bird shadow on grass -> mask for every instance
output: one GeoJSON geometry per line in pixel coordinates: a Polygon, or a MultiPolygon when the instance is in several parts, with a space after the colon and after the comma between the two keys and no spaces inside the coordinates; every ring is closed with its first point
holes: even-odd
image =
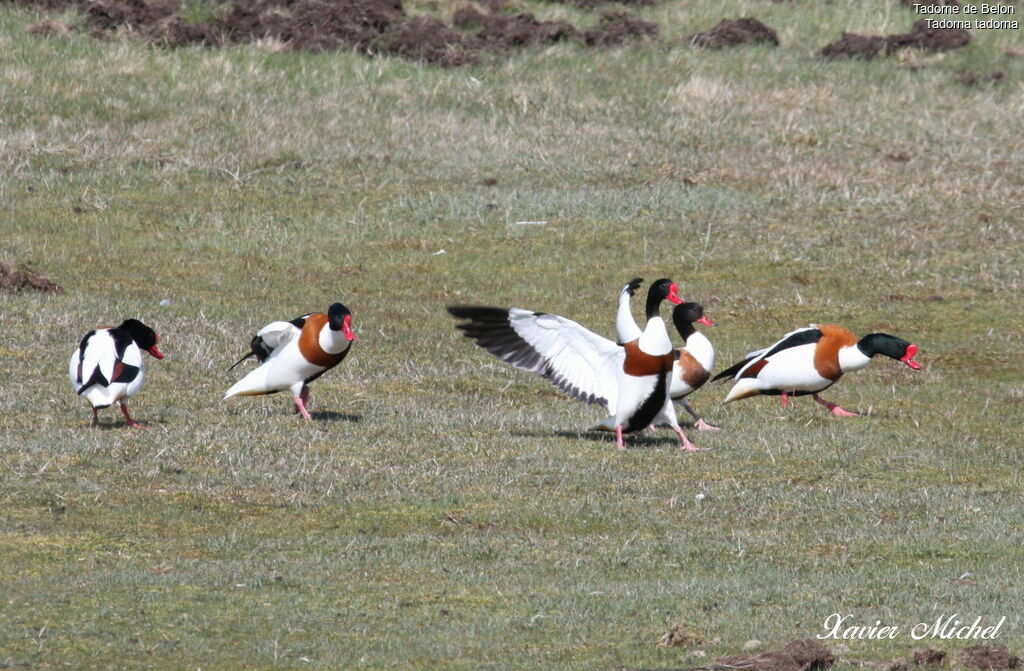
{"type": "Polygon", "coordinates": [[[153,428],[162,428],[167,424],[163,420],[155,419],[149,419],[139,422],[140,427],[132,427],[123,420],[111,420],[105,421],[101,419],[99,425],[94,425],[86,424],[85,427],[92,430],[103,431],[142,431],[153,428]]]}
{"type": "Polygon", "coordinates": [[[310,413],[311,418],[316,421],[333,422],[360,422],[362,419],[361,415],[341,413],[332,411],[315,411],[310,413]]]}
{"type": "MultiPolygon", "coordinates": [[[[610,432],[581,430],[553,430],[551,431],[511,431],[510,435],[520,437],[539,438],[555,436],[565,438],[607,443],[613,446],[615,445],[615,434],[610,432]]],[[[624,437],[626,448],[637,447],[661,447],[666,445],[675,446],[680,442],[672,431],[666,431],[662,436],[660,432],[653,434],[648,432],[628,434],[624,437]]]]}

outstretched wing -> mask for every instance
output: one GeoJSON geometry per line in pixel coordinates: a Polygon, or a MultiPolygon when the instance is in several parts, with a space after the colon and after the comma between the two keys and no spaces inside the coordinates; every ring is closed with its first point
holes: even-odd
{"type": "Polygon", "coordinates": [[[457,327],[479,345],[503,361],[523,370],[539,374],[571,397],[592,404],[599,404],[614,412],[617,400],[619,379],[625,354],[621,346],[592,332],[575,322],[560,316],[515,308],[510,309],[478,306],[449,306],[448,310],[454,317],[471,320],[457,327]]]}
{"type": "Polygon", "coordinates": [[[788,333],[770,347],[748,353],[745,359],[724,370],[714,377],[713,380],[728,378],[754,377],[763,365],[762,362],[766,363],[771,356],[783,350],[817,342],[821,339],[822,334],[815,323],[810,326],[798,329],[788,333]]]}

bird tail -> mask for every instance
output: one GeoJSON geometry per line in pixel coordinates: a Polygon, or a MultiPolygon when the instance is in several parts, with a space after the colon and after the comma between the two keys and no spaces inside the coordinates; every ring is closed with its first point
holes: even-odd
{"type": "Polygon", "coordinates": [[[255,356],[255,352],[250,351],[250,352],[246,354],[229,367],[226,372],[230,372],[232,370],[244,361],[249,358],[255,356]]]}
{"type": "Polygon", "coordinates": [[[267,376],[268,372],[267,367],[262,366],[255,369],[233,385],[224,395],[224,399],[240,395],[263,395],[271,392],[267,390],[267,376]]]}
{"type": "Polygon", "coordinates": [[[723,401],[723,404],[760,394],[759,384],[757,380],[753,378],[744,378],[737,382],[723,401]]]}
{"type": "Polygon", "coordinates": [[[94,386],[105,388],[109,386],[110,382],[102,373],[99,366],[97,366],[88,380],[85,381],[78,390],[76,394],[87,396],[87,392],[91,391],[94,386]]]}

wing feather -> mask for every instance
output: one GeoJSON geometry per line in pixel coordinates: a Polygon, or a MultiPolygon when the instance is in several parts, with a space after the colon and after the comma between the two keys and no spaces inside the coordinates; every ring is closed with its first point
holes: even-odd
{"type": "Polygon", "coordinates": [[[449,306],[448,310],[454,317],[470,320],[458,326],[467,336],[496,357],[517,368],[541,375],[570,397],[592,404],[599,404],[614,412],[624,352],[621,346],[590,331],[576,322],[557,315],[514,308],[510,309],[478,306],[449,306]]]}
{"type": "Polygon", "coordinates": [[[799,328],[788,333],[775,343],[769,347],[748,353],[743,360],[718,374],[712,379],[716,380],[728,377],[739,379],[744,376],[744,373],[759,362],[783,350],[816,342],[823,336],[816,323],[807,327],[799,328]]]}
{"type": "Polygon", "coordinates": [[[81,374],[80,378],[82,386],[79,392],[80,394],[94,384],[99,384],[104,387],[110,384],[113,377],[115,363],[118,359],[114,341],[108,329],[102,329],[92,333],[82,342],[81,374]]]}

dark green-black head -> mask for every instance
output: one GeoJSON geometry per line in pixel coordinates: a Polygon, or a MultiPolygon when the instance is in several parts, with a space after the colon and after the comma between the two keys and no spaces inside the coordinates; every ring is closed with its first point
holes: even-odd
{"type": "Polygon", "coordinates": [[[342,331],[347,341],[354,341],[356,338],[351,329],[352,316],[348,308],[340,303],[335,303],[330,306],[327,314],[330,328],[335,331],[342,331]]]}
{"type": "Polygon", "coordinates": [[[914,358],[918,350],[917,346],[899,338],[885,333],[872,333],[858,341],[857,346],[866,356],[871,357],[877,354],[881,354],[902,362],[914,370],[919,370],[923,367],[914,358]]]}
{"type": "Polygon", "coordinates": [[[662,278],[651,284],[649,288],[646,307],[646,315],[648,319],[659,315],[660,302],[666,299],[675,304],[680,304],[682,301],[678,295],[678,288],[675,282],[667,278],[662,278]]]}
{"type": "Polygon", "coordinates": [[[160,341],[160,337],[153,329],[136,319],[126,319],[118,328],[128,333],[134,343],[139,347],[158,359],[164,358],[164,354],[158,349],[157,345],[160,341]]]}
{"type": "Polygon", "coordinates": [[[673,310],[672,319],[677,330],[684,339],[694,332],[693,322],[699,323],[708,326],[713,326],[716,324],[706,316],[704,309],[700,304],[693,302],[684,302],[677,305],[673,310]]]}

